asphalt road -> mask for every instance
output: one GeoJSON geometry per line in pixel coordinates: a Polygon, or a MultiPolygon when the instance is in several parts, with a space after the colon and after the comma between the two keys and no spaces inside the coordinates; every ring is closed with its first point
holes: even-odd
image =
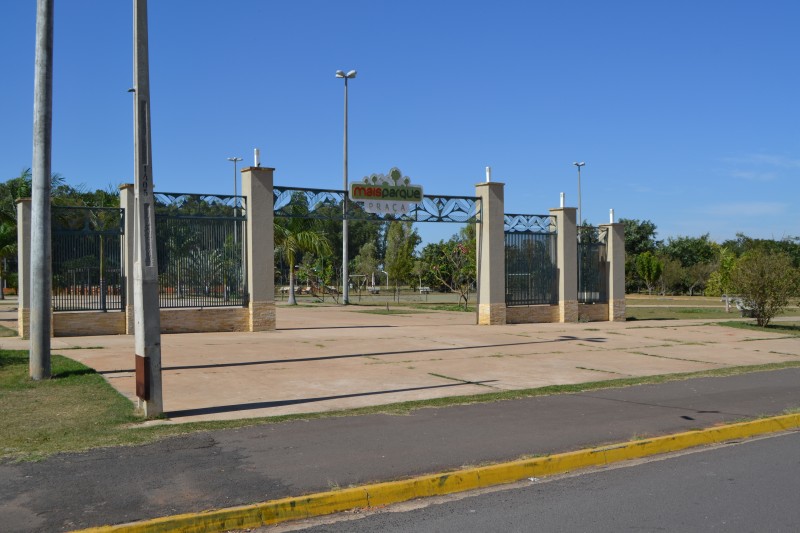
{"type": "Polygon", "coordinates": [[[525,454],[557,453],[644,436],[672,433],[768,414],[782,414],[786,409],[800,407],[800,368],[720,378],[703,378],[652,385],[435,409],[421,409],[407,416],[376,415],[334,418],[265,425],[232,430],[197,433],[169,439],[146,446],[99,449],[83,453],[61,454],[38,463],[0,463],[0,524],[3,531],[59,531],[253,503],[356,484],[394,479],[482,463],[510,460],[525,454]]]}
{"type": "Polygon", "coordinates": [[[602,470],[550,481],[532,482],[527,486],[462,498],[405,512],[393,512],[389,509],[363,517],[304,529],[308,532],[416,532],[457,533],[494,531],[513,532],[572,532],[667,531],[796,532],[800,526],[800,431],[646,462],[627,467],[602,470]]]}

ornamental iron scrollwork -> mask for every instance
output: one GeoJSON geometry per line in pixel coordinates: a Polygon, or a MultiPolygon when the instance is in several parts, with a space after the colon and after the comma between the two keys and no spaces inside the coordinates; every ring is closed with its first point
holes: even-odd
{"type": "Polygon", "coordinates": [[[51,232],[58,234],[106,235],[111,236],[124,234],[124,223],[125,211],[119,208],[86,207],[82,206],[53,206],[51,210],[51,232]]]}
{"type": "MultiPolygon", "coordinates": [[[[480,222],[480,197],[446,196],[427,196],[422,202],[409,204],[392,213],[392,202],[386,202],[386,213],[369,213],[363,209],[360,202],[347,201],[347,220],[431,222],[470,223],[480,222]]],[[[343,220],[342,203],[345,197],[345,191],[276,186],[273,188],[274,212],[276,217],[323,219],[330,220],[343,220]]]]}
{"type": "Polygon", "coordinates": [[[246,220],[246,197],[242,196],[206,194],[197,194],[162,192],[154,192],[156,215],[178,218],[184,217],[189,218],[197,217],[208,218],[231,218],[239,220],[246,220]]]}
{"type": "Polygon", "coordinates": [[[342,203],[346,193],[341,190],[331,190],[273,186],[274,216],[279,217],[342,220],[342,203]]]}
{"type": "Polygon", "coordinates": [[[542,215],[504,214],[504,229],[505,233],[556,233],[556,217],[552,215],[542,215]]]}

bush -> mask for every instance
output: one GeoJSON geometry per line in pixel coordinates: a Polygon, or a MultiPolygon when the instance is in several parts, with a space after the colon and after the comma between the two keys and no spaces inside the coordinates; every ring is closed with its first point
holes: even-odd
{"type": "Polygon", "coordinates": [[[796,295],[798,288],[798,271],[794,268],[790,257],[784,253],[771,253],[761,249],[755,249],[743,255],[734,268],[731,277],[732,285],[741,297],[746,307],[751,310],[759,326],[766,327],[772,319],[784,308],[788,305],[790,297],[796,295]]]}

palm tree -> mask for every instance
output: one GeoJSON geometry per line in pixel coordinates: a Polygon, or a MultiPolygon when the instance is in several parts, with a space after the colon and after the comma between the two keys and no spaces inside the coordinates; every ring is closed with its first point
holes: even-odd
{"type": "Polygon", "coordinates": [[[289,294],[288,305],[297,305],[294,288],[295,284],[295,275],[294,271],[297,258],[303,252],[308,252],[323,256],[331,255],[331,246],[324,234],[315,230],[301,229],[290,223],[286,225],[275,224],[275,253],[282,255],[289,267],[289,294]]]}

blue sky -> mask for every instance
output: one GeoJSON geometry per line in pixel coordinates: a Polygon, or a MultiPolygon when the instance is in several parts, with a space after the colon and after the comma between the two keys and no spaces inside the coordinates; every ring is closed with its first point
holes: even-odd
{"type": "MultiPolygon", "coordinates": [[[[275,167],[277,184],[324,188],[342,188],[343,82],[333,76],[336,69],[358,69],[358,77],[350,83],[350,180],[397,166],[430,194],[471,195],[490,164],[494,181],[506,182],[506,212],[546,213],[565,191],[568,205],[577,206],[577,176],[572,161],[586,161],[581,182],[583,216],[592,224],[606,223],[610,207],[621,217],[653,220],[661,237],[709,234],[720,241],[739,233],[768,238],[800,235],[800,107],[797,103],[800,4],[793,1],[509,1],[269,1],[151,0],[149,4],[154,176],[157,191],[212,193],[233,193],[233,168],[227,157],[242,156],[250,164],[254,147],[260,147],[263,165],[275,167]]],[[[132,1],[56,0],[54,95],[53,168],[71,183],[97,189],[133,180],[132,123],[132,1]]],[[[9,179],[31,165],[35,0],[11,0],[0,4],[0,180],[9,179]]],[[[430,240],[445,237],[457,228],[443,225],[423,231],[430,240]]]]}

